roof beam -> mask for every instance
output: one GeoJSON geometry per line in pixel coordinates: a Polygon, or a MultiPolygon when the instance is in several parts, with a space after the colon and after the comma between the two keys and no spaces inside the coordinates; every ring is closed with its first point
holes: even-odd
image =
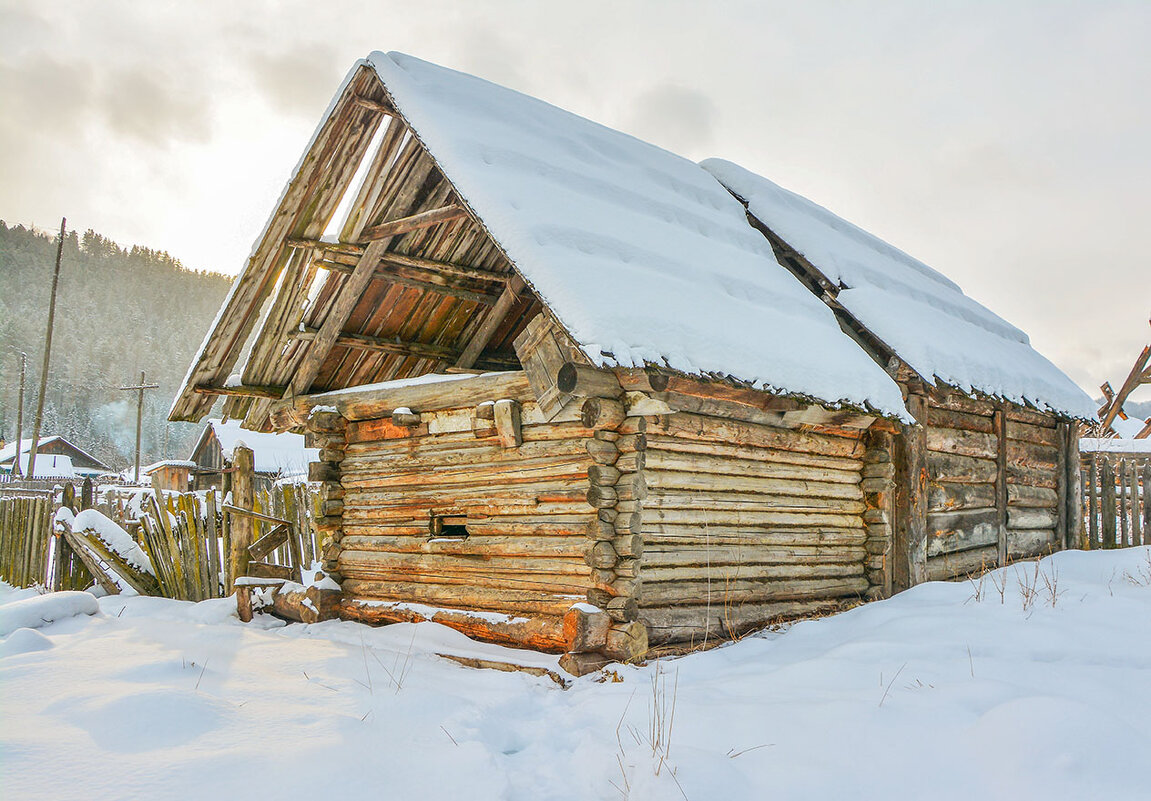
{"type": "Polygon", "coordinates": [[[461,368],[471,367],[477,362],[482,351],[486,348],[499,326],[507,316],[512,306],[518,301],[520,293],[525,286],[523,280],[516,274],[508,283],[493,307],[469,342],[456,362],[455,366],[461,368]]]}
{"type": "MultiPolygon", "coordinates": [[[[381,262],[372,276],[372,280],[382,280],[435,292],[481,304],[491,306],[497,303],[498,295],[492,292],[486,292],[469,287],[460,285],[457,278],[421,271],[416,272],[402,267],[393,267],[381,262]]],[[[353,272],[353,267],[342,262],[325,260],[319,263],[321,267],[338,272],[349,273],[353,272]]]]}
{"type": "Polygon", "coordinates": [[[402,235],[410,232],[467,216],[466,210],[460,206],[452,204],[446,206],[422,212],[405,217],[392,220],[367,228],[361,236],[361,242],[367,243],[402,235]]]}
{"type": "MultiPolygon", "coordinates": [[[[473,266],[441,261],[399,253],[389,252],[382,257],[381,264],[415,268],[429,271],[446,273],[464,278],[476,280],[502,283],[508,281],[512,274],[473,266]]],[[[291,239],[286,242],[288,247],[298,249],[312,249],[337,256],[356,259],[363,253],[363,246],[349,243],[331,243],[317,240],[291,239]]]]}
{"type": "Polygon", "coordinates": [[[198,385],[193,388],[194,393],[202,395],[238,397],[268,398],[277,400],[283,397],[286,390],[284,386],[262,386],[254,385],[227,387],[215,387],[203,385],[198,385]]]}
{"type": "MultiPolygon", "coordinates": [[[[458,358],[459,350],[435,344],[404,341],[397,339],[360,334],[342,333],[336,340],[335,345],[357,350],[380,352],[409,357],[430,359],[442,362],[451,362],[458,358]]],[[[513,353],[493,353],[478,362],[488,369],[519,369],[519,362],[513,353]]],[[[292,338],[304,341],[315,339],[318,329],[310,327],[305,328],[292,334],[292,338]]]]}

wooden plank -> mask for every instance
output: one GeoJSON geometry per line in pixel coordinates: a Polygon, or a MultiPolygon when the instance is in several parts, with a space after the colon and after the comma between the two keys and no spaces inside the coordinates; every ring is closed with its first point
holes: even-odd
{"type": "MultiPolygon", "coordinates": [[[[447,276],[418,269],[397,266],[384,256],[372,275],[373,280],[391,282],[398,285],[412,287],[483,305],[493,306],[498,302],[499,294],[486,288],[477,288],[453,276],[447,276]]],[[[322,260],[320,266],[333,272],[349,274],[354,270],[354,264],[347,264],[340,261],[322,260]]]]}
{"type": "Polygon", "coordinates": [[[1101,492],[1101,525],[1102,547],[1107,548],[1113,548],[1117,546],[1116,535],[1116,491],[1114,470],[1110,461],[1104,457],[1101,464],[1100,474],[1101,492]]]}
{"type": "Polygon", "coordinates": [[[250,386],[216,387],[198,385],[193,388],[193,392],[204,395],[235,397],[247,397],[277,399],[282,398],[287,388],[282,386],[250,386]]]}

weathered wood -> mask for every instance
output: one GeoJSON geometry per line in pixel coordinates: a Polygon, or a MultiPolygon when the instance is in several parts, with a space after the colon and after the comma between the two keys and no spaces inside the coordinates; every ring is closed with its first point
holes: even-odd
{"type": "Polygon", "coordinates": [[[456,362],[456,367],[467,368],[475,364],[497,330],[507,316],[512,307],[518,302],[520,294],[526,286],[523,281],[516,273],[509,280],[487,316],[473,335],[456,362]]]}
{"type": "Polygon", "coordinates": [[[680,579],[664,582],[644,582],[640,605],[644,610],[667,605],[698,604],[711,593],[718,610],[726,603],[733,604],[805,599],[861,596],[869,588],[869,582],[862,576],[863,568],[860,564],[856,575],[821,578],[764,581],[760,579],[737,579],[710,584],[706,581],[687,581],[680,579]]]}
{"type": "Polygon", "coordinates": [[[699,569],[701,574],[712,567],[731,567],[746,566],[749,570],[745,577],[760,575],[754,570],[760,565],[777,565],[862,564],[868,554],[863,546],[848,547],[764,545],[752,542],[735,544],[698,544],[690,548],[680,542],[673,546],[646,546],[643,559],[645,574],[648,567],[691,567],[699,569]]]}
{"type": "Polygon", "coordinates": [[[721,474],[658,470],[648,467],[645,471],[646,481],[650,487],[662,490],[690,490],[728,492],[753,492],[802,498],[841,498],[860,501],[862,493],[858,484],[837,483],[810,479],[782,479],[734,474],[721,474]]]}
{"type": "MultiPolygon", "coordinates": [[[[229,526],[230,538],[230,551],[228,568],[227,588],[230,593],[237,578],[248,574],[250,558],[249,549],[253,542],[254,526],[251,518],[246,515],[236,515],[231,518],[229,526]]],[[[254,500],[254,456],[251,449],[240,444],[234,449],[233,458],[232,490],[233,504],[243,509],[252,509],[254,500]]]]}
{"type": "MultiPolygon", "coordinates": [[[[390,282],[397,285],[411,287],[482,305],[493,306],[498,301],[499,293],[487,286],[477,286],[467,280],[421,269],[396,265],[384,253],[372,276],[372,280],[390,282]]],[[[324,260],[317,264],[330,271],[347,274],[352,273],[356,263],[347,264],[342,261],[324,260]]]]}
{"type": "Polygon", "coordinates": [[[623,421],[627,415],[624,405],[618,401],[612,399],[592,397],[584,401],[581,408],[582,421],[584,426],[591,429],[616,429],[623,421]]]}
{"type": "Polygon", "coordinates": [[[249,386],[215,387],[197,385],[191,390],[196,394],[216,396],[243,397],[268,398],[277,400],[283,397],[287,387],[279,386],[249,386]]]}
{"type": "Polygon", "coordinates": [[[736,458],[700,453],[687,453],[665,450],[661,447],[662,443],[653,442],[651,449],[646,452],[644,463],[646,469],[668,471],[686,471],[709,474],[802,480],[847,484],[859,484],[861,463],[854,460],[847,462],[848,467],[843,469],[736,458]]]}
{"type": "Polygon", "coordinates": [[[560,392],[585,398],[598,397],[618,399],[623,395],[624,391],[617,376],[609,371],[596,368],[592,366],[570,362],[565,362],[557,372],[555,384],[560,392]]]}
{"type": "MultiPolygon", "coordinates": [[[[895,505],[896,515],[893,527],[893,590],[899,591],[921,583],[926,577],[927,545],[927,492],[928,474],[931,462],[927,452],[926,431],[923,425],[906,426],[901,435],[895,438],[892,458],[895,466],[895,505]]],[[[924,420],[926,416],[926,400],[921,396],[912,394],[908,399],[908,408],[915,420],[924,420]]],[[[938,480],[939,476],[933,474],[933,479],[938,480]]]]}
{"type": "Polygon", "coordinates": [[[993,483],[997,475],[997,465],[995,460],[975,458],[967,456],[930,452],[926,453],[926,461],[932,482],[943,482],[973,484],[993,483]]]}
{"type": "Polygon", "coordinates": [[[998,545],[1000,538],[1000,518],[997,509],[973,509],[960,512],[931,514],[927,515],[927,527],[928,533],[927,554],[929,558],[936,555],[990,545],[998,545]]]}
{"type": "MultiPolygon", "coordinates": [[[[468,216],[467,212],[462,206],[451,204],[446,206],[421,212],[372,226],[362,232],[361,243],[374,243],[381,240],[390,241],[391,238],[420,229],[463,218],[468,216]]],[[[379,262],[379,253],[374,261],[379,262]]],[[[364,253],[369,252],[366,247],[364,253]]]]}
{"type": "Polygon", "coordinates": [[[986,433],[956,430],[929,426],[926,430],[926,447],[930,451],[982,458],[996,458],[997,450],[997,440],[995,435],[986,433]]]}
{"type": "Polygon", "coordinates": [[[1100,476],[1101,490],[1101,535],[1103,548],[1113,548],[1117,546],[1116,535],[1116,524],[1117,520],[1115,476],[1110,460],[1104,459],[1101,464],[1100,476]]]}
{"type": "Polygon", "coordinates": [[[1007,421],[1005,408],[997,409],[993,418],[994,432],[996,439],[996,476],[995,483],[996,497],[995,506],[997,515],[998,535],[998,566],[1007,565],[1008,491],[1007,485],[1008,481],[1007,462],[1010,446],[1007,439],[1007,421]]]}
{"type": "Polygon", "coordinates": [[[821,599],[756,603],[726,603],[721,599],[714,605],[692,605],[642,608],[640,617],[647,625],[651,644],[681,643],[685,642],[700,644],[712,637],[730,638],[773,623],[832,612],[841,608],[843,601],[836,599],[821,599]]]}
{"type": "Polygon", "coordinates": [[[996,566],[998,558],[998,543],[983,547],[943,554],[927,559],[927,580],[937,581],[980,574],[996,566]]]}
{"type": "Polygon", "coordinates": [[[993,421],[991,417],[967,413],[938,407],[931,401],[926,411],[926,424],[932,428],[950,429],[988,434],[993,434],[993,421]]]}
{"type": "Polygon", "coordinates": [[[841,457],[861,457],[865,448],[860,440],[841,437],[825,436],[813,433],[803,432],[685,413],[677,413],[661,418],[656,423],[648,423],[645,433],[671,436],[691,440],[711,441],[732,445],[795,451],[819,455],[841,457]]]}
{"type": "MultiPolygon", "coordinates": [[[[939,483],[934,481],[929,484],[927,507],[929,513],[939,512],[958,511],[965,509],[995,507],[996,491],[993,484],[971,484],[939,483]]],[[[1012,490],[1018,489],[1012,486],[1012,490]]]]}
{"type": "Polygon", "coordinates": [[[739,527],[756,526],[809,526],[816,529],[828,528],[863,529],[863,523],[858,515],[811,512],[791,512],[724,510],[661,509],[645,504],[643,515],[645,532],[651,524],[665,523],[739,527]]]}
{"type": "Polygon", "coordinates": [[[494,411],[494,423],[500,443],[504,448],[517,448],[522,444],[523,440],[521,429],[521,411],[519,402],[511,399],[500,399],[495,402],[494,411]]]}
{"type": "Polygon", "coordinates": [[[405,407],[418,411],[474,407],[479,400],[506,398],[527,402],[534,399],[526,377],[522,372],[477,375],[437,382],[391,387],[370,387],[296,397],[273,406],[290,405],[301,419],[306,419],[311,409],[317,406],[331,406],[337,408],[342,416],[349,421],[360,421],[389,417],[396,408],[405,407]]]}

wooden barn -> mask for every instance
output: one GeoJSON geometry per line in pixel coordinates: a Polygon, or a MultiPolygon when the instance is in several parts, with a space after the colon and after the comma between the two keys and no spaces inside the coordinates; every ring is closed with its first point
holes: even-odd
{"type": "Polygon", "coordinates": [[[923,465],[927,482],[906,486],[906,502],[898,505],[896,551],[908,557],[896,563],[895,588],[901,589],[927,579],[945,579],[1078,545],[1081,529],[1078,444],[1079,421],[1094,417],[1094,403],[1073,381],[1031,347],[1027,335],[962,293],[958,286],[931,268],[808,200],[730,162],[715,159],[702,162],[747,207],[751,221],[771,243],[777,259],[835,312],[843,329],[898,381],[907,407],[919,426],[909,427],[900,441],[910,466],[923,465]]]}
{"type": "Polygon", "coordinates": [[[197,490],[205,490],[215,486],[227,492],[230,487],[229,475],[233,464],[233,455],[236,445],[242,443],[253,450],[255,490],[260,491],[269,489],[276,481],[284,479],[305,480],[310,463],[318,457],[318,451],[306,447],[302,436],[290,433],[277,434],[245,430],[240,427],[240,421],[209,419],[197,439],[187,462],[190,466],[193,488],[197,490]]]}
{"type": "MultiPolygon", "coordinates": [[[[51,456],[65,456],[71,460],[71,468],[75,475],[81,477],[93,477],[114,472],[113,468],[65,438],[59,435],[50,435],[42,438],[38,445],[37,459],[40,455],[51,456]]],[[[15,462],[17,443],[13,441],[0,450],[0,472],[11,473],[15,462]]],[[[26,437],[20,440],[21,464],[26,465],[31,447],[31,439],[26,437]]]]}
{"type": "Polygon", "coordinates": [[[338,92],[192,365],[170,419],[199,421],[223,395],[225,414],[256,430],[303,431],[320,453],[310,477],[321,483],[326,569],[341,585],[340,615],[370,622],[434,619],[480,637],[567,652],[570,670],[638,656],[655,643],[703,643],[778,619],[825,611],[891,591],[898,481],[924,457],[921,449],[899,462],[902,424],[911,422],[898,385],[839,324],[836,314],[783,267],[740,203],[700,165],[508,89],[400,54],[375,53],[355,66],[338,92]]]}

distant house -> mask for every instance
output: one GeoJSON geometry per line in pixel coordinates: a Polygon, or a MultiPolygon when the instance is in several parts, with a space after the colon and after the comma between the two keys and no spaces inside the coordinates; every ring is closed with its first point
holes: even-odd
{"type": "MultiPolygon", "coordinates": [[[[38,447],[35,468],[38,476],[53,477],[61,477],[58,472],[45,473],[46,470],[64,470],[63,462],[49,463],[43,459],[50,456],[65,456],[70,460],[71,477],[85,478],[113,472],[113,468],[61,436],[53,435],[41,439],[38,447]]],[[[0,473],[12,474],[16,452],[16,443],[12,442],[0,450],[0,473]]],[[[31,445],[31,438],[22,438],[20,441],[22,473],[26,467],[31,445]]]]}
{"type": "Polygon", "coordinates": [[[266,487],[280,479],[306,479],[310,462],[318,459],[318,450],[305,448],[303,435],[288,433],[280,434],[256,432],[242,429],[238,420],[224,421],[213,419],[208,421],[189,457],[194,488],[198,490],[214,487],[229,488],[231,483],[225,479],[232,466],[233,454],[237,445],[242,443],[253,450],[258,489],[266,487]]]}

